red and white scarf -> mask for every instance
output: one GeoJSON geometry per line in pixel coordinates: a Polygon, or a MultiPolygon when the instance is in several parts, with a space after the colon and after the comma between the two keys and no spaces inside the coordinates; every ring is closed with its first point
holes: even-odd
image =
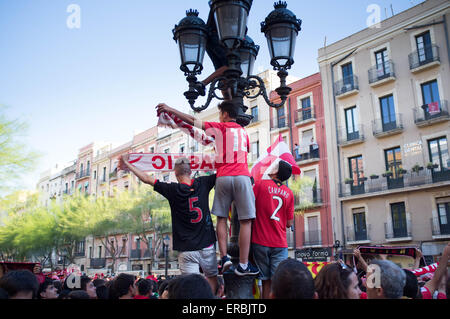
{"type": "Polygon", "coordinates": [[[208,136],[204,133],[183,121],[173,114],[171,114],[166,112],[162,112],[158,114],[158,126],[163,127],[167,127],[175,129],[180,129],[190,136],[195,140],[205,146],[210,144],[214,142],[214,138],[208,136]]]}

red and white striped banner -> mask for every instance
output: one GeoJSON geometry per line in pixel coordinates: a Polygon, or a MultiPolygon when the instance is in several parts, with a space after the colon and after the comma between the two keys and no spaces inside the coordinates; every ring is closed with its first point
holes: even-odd
{"type": "Polygon", "coordinates": [[[413,270],[410,270],[417,276],[421,276],[427,273],[435,272],[438,266],[438,263],[435,263],[424,267],[413,270]]]}
{"type": "Polygon", "coordinates": [[[173,171],[175,163],[178,158],[187,158],[190,162],[191,170],[196,171],[211,171],[215,169],[214,162],[214,156],[212,156],[201,154],[179,154],[157,153],[129,153],[129,163],[141,170],[146,172],[153,171],[173,171]]]}

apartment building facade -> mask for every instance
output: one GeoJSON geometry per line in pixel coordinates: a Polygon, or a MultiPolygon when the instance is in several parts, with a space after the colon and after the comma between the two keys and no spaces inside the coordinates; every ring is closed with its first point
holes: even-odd
{"type": "Polygon", "coordinates": [[[320,49],[318,59],[322,78],[328,158],[333,230],[334,236],[348,249],[361,245],[412,246],[420,247],[429,262],[442,252],[442,248],[450,239],[450,178],[448,144],[450,137],[450,119],[448,111],[448,102],[450,91],[450,70],[449,35],[450,2],[443,0],[428,0],[397,15],[382,21],[379,28],[368,28],[320,49]]]}

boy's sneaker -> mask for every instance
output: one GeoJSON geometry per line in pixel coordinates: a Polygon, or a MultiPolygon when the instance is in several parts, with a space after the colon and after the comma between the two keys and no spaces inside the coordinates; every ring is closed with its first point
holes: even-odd
{"type": "Polygon", "coordinates": [[[238,265],[235,269],[235,274],[241,276],[251,275],[255,275],[259,274],[259,269],[250,263],[250,262],[247,264],[247,268],[244,270],[238,263],[238,265]]]}
{"type": "Polygon", "coordinates": [[[221,261],[220,259],[221,272],[222,273],[226,272],[232,265],[232,263],[229,256],[228,255],[223,257],[222,257],[221,261]]]}

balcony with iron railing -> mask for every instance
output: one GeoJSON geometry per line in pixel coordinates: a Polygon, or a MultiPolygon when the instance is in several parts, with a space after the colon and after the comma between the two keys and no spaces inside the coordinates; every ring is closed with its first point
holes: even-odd
{"type": "Polygon", "coordinates": [[[287,129],[289,126],[289,121],[288,117],[284,116],[284,117],[277,118],[275,117],[270,119],[270,130],[280,130],[287,129]]]}
{"type": "Polygon", "coordinates": [[[382,64],[377,66],[373,66],[372,68],[368,70],[369,82],[370,86],[375,87],[388,83],[395,80],[395,75],[394,64],[391,60],[387,60],[389,61],[386,61],[382,64]]]}
{"type": "MultiPolygon", "coordinates": [[[[128,257],[127,252],[126,246],[120,246],[116,248],[118,249],[117,250],[114,248],[115,249],[114,252],[115,258],[124,257],[128,257]]],[[[112,258],[112,253],[108,248],[106,251],[106,258],[112,258]]]]}
{"type": "Polygon", "coordinates": [[[359,92],[358,77],[354,75],[352,75],[344,78],[334,83],[335,95],[336,97],[341,98],[356,94],[359,92]]]}
{"type": "Polygon", "coordinates": [[[355,226],[348,226],[346,227],[347,241],[349,244],[358,244],[367,243],[371,241],[370,237],[370,233],[371,225],[367,223],[366,228],[367,229],[363,229],[356,231],[354,227],[355,226]]]}
{"type": "Polygon", "coordinates": [[[303,246],[321,246],[322,244],[321,234],[321,230],[309,230],[303,232],[303,246]]]}
{"type": "Polygon", "coordinates": [[[76,174],[76,179],[78,180],[83,178],[90,177],[90,171],[80,171],[80,172],[76,174]]]}
{"type": "Polygon", "coordinates": [[[74,253],[74,257],[85,257],[85,251],[79,251],[74,253]]]}
{"type": "Polygon", "coordinates": [[[141,259],[142,254],[142,250],[140,249],[132,249],[131,252],[130,259],[141,259]]]}
{"type": "Polygon", "coordinates": [[[338,130],[338,144],[342,147],[355,144],[361,143],[365,141],[364,130],[364,124],[363,126],[362,124],[357,126],[357,128],[352,131],[349,130],[345,127],[339,127],[338,130]]]}
{"type": "Polygon", "coordinates": [[[306,108],[302,108],[295,111],[294,118],[296,124],[303,124],[316,120],[316,116],[314,111],[314,107],[310,107],[306,108]]]}
{"type": "Polygon", "coordinates": [[[112,181],[118,179],[118,175],[117,170],[114,171],[109,174],[109,180],[112,181]]]}
{"type": "Polygon", "coordinates": [[[320,159],[320,155],[319,148],[317,148],[313,149],[312,147],[308,146],[306,147],[300,147],[295,155],[296,162],[300,165],[316,161],[320,159]]]}
{"type": "Polygon", "coordinates": [[[442,216],[444,217],[438,218],[439,217],[431,218],[430,220],[433,239],[450,238],[450,220],[446,218],[448,217],[446,216],[442,216]]]}
{"type": "Polygon", "coordinates": [[[440,65],[439,48],[438,46],[431,44],[433,45],[426,46],[422,49],[413,52],[409,54],[408,59],[409,57],[409,63],[411,72],[415,73],[435,66],[440,65]]]}
{"type": "Polygon", "coordinates": [[[450,121],[450,115],[448,109],[448,105],[447,100],[438,101],[433,103],[422,105],[420,109],[414,109],[414,120],[416,125],[420,127],[427,126],[446,121],[450,121]]]}
{"type": "Polygon", "coordinates": [[[399,221],[395,224],[389,223],[385,223],[385,237],[387,241],[408,241],[412,239],[411,226],[411,220],[408,218],[403,219],[405,220],[399,221]]]}
{"type": "Polygon", "coordinates": [[[106,265],[106,258],[91,258],[90,261],[90,268],[96,269],[100,269],[105,267],[106,265]]]}
{"type": "Polygon", "coordinates": [[[378,138],[397,134],[401,133],[404,129],[402,117],[402,114],[395,114],[395,118],[389,118],[385,117],[381,119],[376,119],[372,121],[372,125],[373,135],[378,138]]]}
{"type": "Polygon", "coordinates": [[[349,197],[364,194],[370,194],[381,193],[392,190],[401,189],[411,190],[417,187],[431,185],[436,183],[449,182],[450,180],[450,171],[447,167],[441,168],[437,164],[428,168],[422,167],[413,168],[409,170],[399,170],[394,176],[393,172],[386,172],[380,175],[373,174],[368,178],[364,178],[358,181],[349,180],[345,183],[338,183],[339,197],[349,197]]]}
{"type": "Polygon", "coordinates": [[[148,259],[152,258],[152,254],[153,255],[151,250],[147,249],[144,249],[143,252],[142,258],[144,259],[148,259]]]}
{"type": "Polygon", "coordinates": [[[294,194],[294,204],[296,208],[304,209],[308,209],[317,207],[323,205],[322,189],[312,187],[307,189],[301,194],[294,194]]]}

